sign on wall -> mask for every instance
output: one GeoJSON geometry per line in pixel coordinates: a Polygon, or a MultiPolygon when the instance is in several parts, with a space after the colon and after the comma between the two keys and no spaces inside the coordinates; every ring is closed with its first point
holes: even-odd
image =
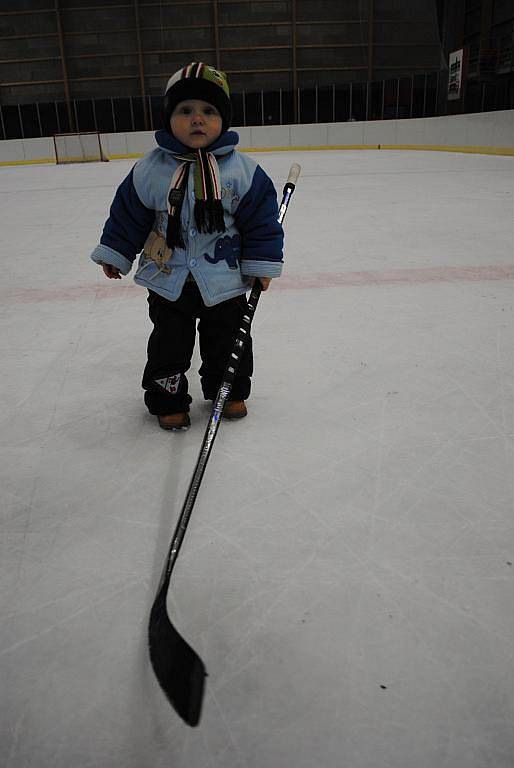
{"type": "Polygon", "coordinates": [[[460,49],[449,54],[449,72],[448,91],[447,100],[457,100],[461,98],[462,77],[463,65],[463,58],[464,50],[460,49]]]}

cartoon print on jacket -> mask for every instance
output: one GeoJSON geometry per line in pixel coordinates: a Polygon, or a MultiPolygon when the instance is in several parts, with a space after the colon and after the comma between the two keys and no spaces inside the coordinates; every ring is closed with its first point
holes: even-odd
{"type": "Polygon", "coordinates": [[[232,236],[226,235],[216,241],[214,254],[211,258],[208,254],[204,254],[204,258],[211,264],[215,264],[225,259],[230,269],[235,270],[239,268],[239,260],[241,249],[241,236],[238,234],[232,236]]]}
{"type": "Polygon", "coordinates": [[[145,243],[143,251],[143,258],[147,261],[152,261],[157,264],[161,271],[167,274],[171,274],[171,267],[167,263],[171,257],[171,250],[167,245],[164,236],[154,229],[150,233],[145,243]]]}

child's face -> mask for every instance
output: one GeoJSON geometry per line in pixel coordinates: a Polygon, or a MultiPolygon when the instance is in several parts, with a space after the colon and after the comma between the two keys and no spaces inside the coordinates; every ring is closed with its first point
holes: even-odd
{"type": "Polygon", "coordinates": [[[176,139],[186,146],[195,149],[206,147],[212,143],[220,136],[222,127],[222,119],[216,107],[202,100],[192,99],[180,102],[175,108],[171,116],[170,123],[171,130],[176,139]]]}

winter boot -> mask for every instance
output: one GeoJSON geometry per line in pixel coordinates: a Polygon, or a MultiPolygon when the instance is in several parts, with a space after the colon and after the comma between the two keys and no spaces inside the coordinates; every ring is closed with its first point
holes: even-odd
{"type": "Polygon", "coordinates": [[[229,400],[225,405],[223,413],[223,418],[230,419],[237,419],[245,417],[247,414],[247,409],[244,400],[235,400],[231,401],[229,400]]]}
{"type": "Polygon", "coordinates": [[[188,429],[190,425],[190,418],[188,413],[182,412],[163,415],[158,415],[158,419],[160,427],[166,430],[170,430],[175,431],[188,429]]]}

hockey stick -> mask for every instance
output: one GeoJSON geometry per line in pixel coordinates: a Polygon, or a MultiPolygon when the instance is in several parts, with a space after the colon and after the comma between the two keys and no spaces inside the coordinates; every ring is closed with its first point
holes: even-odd
{"type": "MultiPolygon", "coordinates": [[[[256,278],[248,302],[248,311],[237,334],[232,352],[223,377],[223,381],[215,399],[197,462],[170,546],[156,596],[151,610],[148,631],[150,659],[157,679],[167,698],[180,717],[190,726],[195,726],[199,723],[203,698],[206,669],[201,659],[186,641],[180,635],[171,622],[167,612],[166,601],[172,571],[180,549],[219,425],[246,342],[262,288],[260,281],[256,278]]],[[[283,192],[278,219],[282,224],[300,172],[300,166],[295,163],[291,167],[283,192]]]]}

